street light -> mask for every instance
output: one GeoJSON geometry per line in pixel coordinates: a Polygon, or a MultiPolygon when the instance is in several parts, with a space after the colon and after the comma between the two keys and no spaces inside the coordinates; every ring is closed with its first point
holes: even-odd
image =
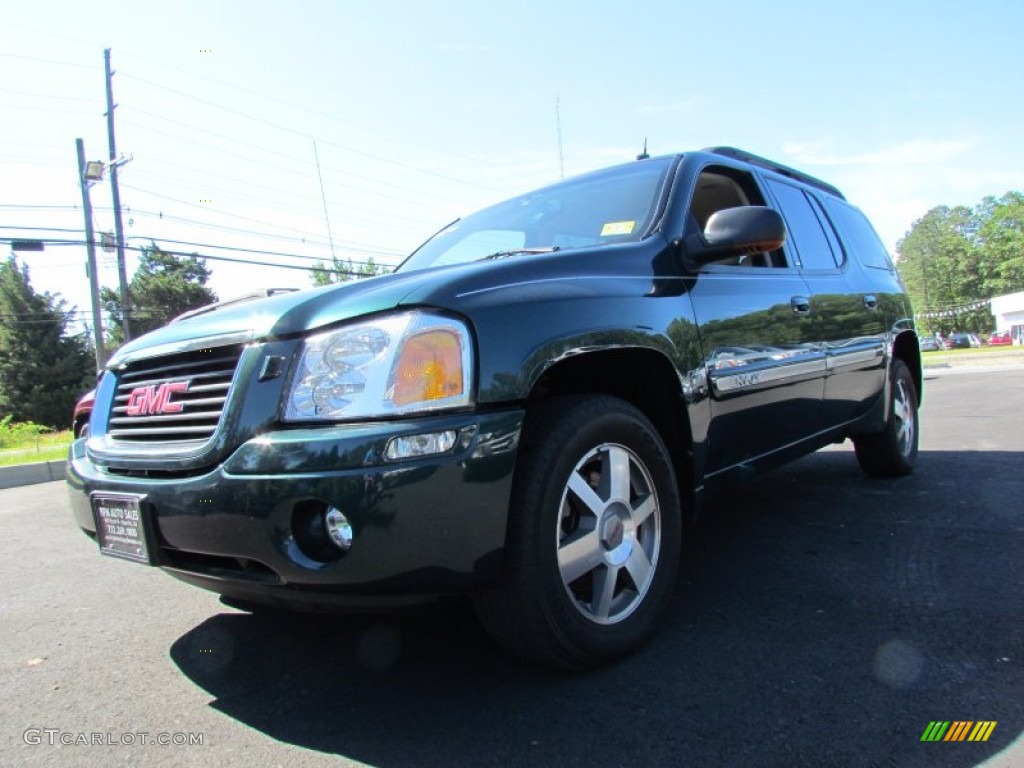
{"type": "Polygon", "coordinates": [[[102,181],[105,169],[105,165],[100,161],[87,161],[85,164],[85,168],[83,174],[84,178],[88,181],[94,183],[102,181]]]}
{"type": "Polygon", "coordinates": [[[113,248],[107,248],[106,234],[104,237],[104,250],[117,250],[118,279],[121,310],[121,325],[123,340],[127,341],[132,338],[130,328],[130,304],[125,263],[123,227],[121,221],[120,199],[118,185],[118,169],[133,159],[131,155],[121,156],[116,159],[112,155],[108,164],[98,161],[90,161],[86,163],[84,175],[89,182],[95,183],[103,180],[105,170],[109,169],[115,221],[115,234],[113,238],[113,248]]]}
{"type": "Polygon", "coordinates": [[[103,164],[85,161],[84,141],[80,137],[76,141],[79,180],[81,189],[85,219],[85,229],[92,308],[96,371],[103,369],[104,360],[103,337],[98,278],[92,217],[92,210],[89,189],[91,185],[102,178],[103,164]],[[96,178],[97,165],[99,176],[96,178]],[[92,179],[89,173],[91,165],[92,179]]]}

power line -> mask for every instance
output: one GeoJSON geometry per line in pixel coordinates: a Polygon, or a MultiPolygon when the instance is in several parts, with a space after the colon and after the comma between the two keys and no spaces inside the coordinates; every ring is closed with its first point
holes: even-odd
{"type": "MultiPolygon", "coordinates": [[[[294,206],[266,196],[244,194],[221,186],[201,184],[202,191],[212,190],[226,193],[221,199],[246,203],[251,201],[270,206],[276,211],[288,211],[312,217],[311,206],[294,206]]],[[[415,233],[421,235],[423,230],[420,224],[431,226],[437,223],[373,210],[345,204],[343,209],[347,212],[357,211],[372,216],[377,216],[387,221],[391,229],[415,233]],[[417,225],[415,229],[394,226],[394,221],[406,221],[417,225]]],[[[157,181],[163,185],[194,191],[200,186],[181,178],[144,170],[143,175],[157,181]]],[[[309,200],[312,204],[316,198],[299,194],[288,195],[301,200],[309,200]]],[[[337,206],[333,206],[334,217],[338,219],[337,206]]],[[[203,210],[216,210],[204,205],[203,210]]]]}
{"type": "MultiPolygon", "coordinates": [[[[154,192],[131,185],[123,184],[122,187],[180,204],[193,208],[197,208],[215,215],[222,216],[265,225],[266,221],[214,209],[207,206],[154,192]]],[[[275,225],[280,228],[289,231],[304,233],[304,230],[288,227],[281,225],[275,225]]],[[[247,230],[239,230],[241,231],[253,234],[247,230]]],[[[162,214],[158,214],[163,218],[168,218],[162,214]]],[[[350,206],[353,210],[361,210],[350,206]]],[[[388,217],[391,218],[404,218],[402,217],[388,217]]]]}
{"type": "MultiPolygon", "coordinates": [[[[219,155],[234,157],[259,166],[299,176],[305,180],[309,178],[306,172],[220,147],[215,146],[151,127],[133,120],[121,118],[121,123],[160,135],[175,141],[207,149],[219,155]]],[[[332,186],[344,186],[365,194],[371,194],[388,199],[414,204],[421,203],[425,197],[454,203],[467,207],[462,203],[453,199],[435,195],[422,195],[417,199],[409,199],[362,187],[329,180],[325,183],[332,186]]],[[[406,190],[418,194],[417,190],[392,184],[370,180],[383,185],[406,190]]],[[[344,174],[368,180],[366,177],[355,174],[344,174]]],[[[308,163],[303,160],[293,160],[297,163],[308,163]]],[[[277,154],[283,154],[269,150],[262,150],[277,154]]],[[[290,159],[290,156],[283,156],[290,159]]]]}
{"type": "Polygon", "coordinates": [[[39,62],[76,68],[92,70],[98,69],[98,67],[92,65],[88,65],[72,62],[61,61],[39,57],[28,56],[16,54],[4,53],[0,52],[0,57],[39,62]]]}
{"type": "MultiPolygon", "coordinates": [[[[134,75],[122,72],[122,76],[142,83],[206,105],[211,107],[291,134],[309,138],[307,133],[235,110],[134,75]]],[[[462,179],[438,172],[352,148],[329,140],[319,140],[323,143],[345,151],[399,167],[466,185],[497,192],[502,191],[495,188],[475,182],[462,179]]]]}
{"type": "Polygon", "coordinates": [[[90,112],[42,107],[31,106],[27,105],[20,105],[0,104],[0,109],[16,109],[40,112],[64,114],[69,115],[93,116],[97,113],[90,112]]]}
{"type": "MultiPolygon", "coordinates": [[[[346,203],[340,206],[336,204],[330,207],[333,213],[334,218],[353,219],[360,222],[365,222],[366,216],[375,217],[386,223],[389,230],[414,234],[418,237],[422,237],[425,229],[431,232],[436,228],[437,220],[429,220],[400,215],[387,211],[375,210],[346,203]],[[408,226],[399,226],[396,222],[407,222],[408,226]]],[[[224,199],[230,199],[242,202],[247,198],[272,206],[275,210],[285,210],[313,217],[309,208],[298,208],[294,206],[283,205],[274,200],[260,197],[234,194],[230,194],[224,199]]],[[[203,210],[215,210],[204,205],[203,210]]],[[[272,222],[261,221],[265,225],[272,222]]]]}
{"type": "MultiPolygon", "coordinates": [[[[277,256],[300,259],[311,261],[322,261],[323,257],[304,255],[282,252],[211,244],[177,240],[166,238],[152,238],[141,236],[131,236],[131,239],[145,239],[162,243],[172,243],[176,245],[183,245],[256,254],[277,256]]],[[[397,251],[381,255],[400,255],[397,251]]],[[[359,264],[368,264],[368,262],[355,261],[359,264]]]]}
{"type": "MultiPolygon", "coordinates": [[[[161,252],[177,257],[245,264],[252,266],[260,266],[299,270],[309,272],[321,268],[312,266],[285,264],[237,258],[225,256],[191,253],[169,249],[157,246],[161,252]]],[[[43,239],[44,245],[57,247],[64,246],[84,246],[88,244],[85,240],[55,239],[43,239]]],[[[345,270],[340,270],[325,265],[322,271],[359,277],[366,276],[361,273],[345,270]]],[[[141,253],[149,249],[145,247],[125,245],[125,250],[141,253]]],[[[0,242],[9,243],[19,238],[12,238],[0,237],[0,242]]],[[[353,261],[352,264],[368,265],[369,262],[353,261]]],[[[309,259],[309,256],[292,255],[297,258],[309,259]]],[[[208,247],[204,244],[198,247],[208,247]]]]}
{"type": "MultiPolygon", "coordinates": [[[[119,49],[120,54],[196,79],[228,88],[233,91],[251,94],[267,101],[320,116],[342,124],[354,126],[378,135],[386,136],[406,144],[413,144],[441,153],[497,168],[502,166],[490,160],[471,156],[427,144],[412,137],[395,134],[382,129],[342,118],[332,114],[311,108],[305,105],[270,96],[265,91],[249,88],[237,83],[231,83],[210,77],[208,73],[199,74],[146,57],[128,50],[123,51],[119,49]]],[[[10,22],[0,22],[0,26],[5,26],[98,49],[102,44],[10,22]]]]}
{"type": "Polygon", "coordinates": [[[82,230],[75,228],[38,227],[26,226],[16,226],[0,225],[0,229],[9,230],[34,231],[45,231],[56,232],[77,233],[82,230]]]}
{"type": "Polygon", "coordinates": [[[12,89],[0,88],[0,93],[5,93],[28,96],[53,100],[69,101],[91,103],[100,106],[95,98],[82,97],[61,96],[50,94],[16,90],[12,89]]]}
{"type": "Polygon", "coordinates": [[[379,136],[385,136],[407,145],[412,144],[437,152],[495,168],[500,168],[501,164],[485,159],[464,154],[427,144],[412,137],[395,134],[377,127],[342,118],[301,104],[270,96],[264,91],[248,88],[237,83],[231,83],[210,77],[206,74],[201,75],[126,51],[125,55],[208,83],[213,83],[230,89],[236,92],[245,92],[270,102],[282,105],[291,109],[297,109],[346,125],[350,125],[367,131],[379,136]]]}
{"type": "MultiPolygon", "coordinates": [[[[148,116],[166,123],[177,125],[193,131],[211,136],[239,145],[277,156],[292,162],[309,166],[315,164],[306,159],[248,142],[166,117],[134,107],[129,107],[131,112],[148,116]]],[[[322,164],[323,169],[341,174],[347,177],[358,179],[389,188],[398,189],[422,196],[423,192],[414,188],[396,184],[333,167],[327,164],[322,164]]],[[[344,186],[406,202],[415,203],[419,201],[390,196],[364,188],[333,181],[329,181],[325,183],[344,186]]],[[[464,207],[469,206],[463,201],[430,193],[431,198],[452,202],[464,207]]],[[[149,130],[155,130],[131,121],[131,125],[149,130]]],[[[179,136],[169,134],[182,141],[190,141],[179,136]]],[[[196,143],[196,145],[214,149],[208,145],[196,143]]]]}

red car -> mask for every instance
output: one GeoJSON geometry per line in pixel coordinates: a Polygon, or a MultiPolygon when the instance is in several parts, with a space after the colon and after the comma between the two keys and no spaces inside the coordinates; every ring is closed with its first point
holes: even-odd
{"type": "Polygon", "coordinates": [[[994,333],[989,337],[988,344],[991,346],[1009,346],[1013,343],[1009,332],[1003,332],[1001,333],[994,333]]]}
{"type": "Polygon", "coordinates": [[[74,437],[79,438],[88,436],[89,422],[95,399],[95,390],[91,390],[79,398],[74,407],[72,429],[74,437]]]}

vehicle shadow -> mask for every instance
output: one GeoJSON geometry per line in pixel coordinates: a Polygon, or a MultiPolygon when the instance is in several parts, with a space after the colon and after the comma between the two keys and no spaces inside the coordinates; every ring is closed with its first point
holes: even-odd
{"type": "Polygon", "coordinates": [[[426,613],[390,618],[221,613],[176,640],[169,653],[182,672],[214,697],[211,707],[277,740],[377,766],[522,765],[838,765],[967,766],[991,756],[1015,738],[1024,714],[1019,608],[1024,602],[1018,564],[1024,533],[1006,505],[1024,490],[1013,452],[923,452],[916,475],[895,481],[865,480],[848,450],[825,450],[714,499],[701,522],[689,528],[672,613],[655,640],[641,652],[608,668],[584,675],[559,674],[500,653],[461,602],[426,613]],[[924,744],[920,737],[931,720],[999,720],[986,744],[924,744]],[[951,491],[956,478],[984,470],[987,481],[977,482],[968,499],[951,491]]]}

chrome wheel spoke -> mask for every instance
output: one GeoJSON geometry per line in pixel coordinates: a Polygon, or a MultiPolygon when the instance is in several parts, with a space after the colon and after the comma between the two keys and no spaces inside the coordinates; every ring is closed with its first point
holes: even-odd
{"type": "Polygon", "coordinates": [[[913,443],[915,424],[915,416],[905,381],[901,380],[897,382],[893,405],[894,415],[897,421],[897,427],[896,438],[901,455],[907,455],[911,450],[913,443]]]}
{"type": "Polygon", "coordinates": [[[602,564],[602,552],[599,535],[596,530],[591,530],[567,543],[563,543],[558,550],[558,563],[563,582],[567,585],[572,583],[585,574],[593,570],[602,564]]]}
{"type": "Polygon", "coordinates": [[[646,586],[652,574],[652,566],[647,554],[638,542],[635,543],[629,556],[626,560],[624,566],[632,579],[637,592],[642,592],[646,586]]]}
{"type": "Polygon", "coordinates": [[[627,450],[617,446],[608,446],[605,460],[605,469],[609,482],[609,499],[629,500],[630,496],[631,478],[631,460],[627,450]]]}
{"type": "Polygon", "coordinates": [[[581,458],[568,477],[561,501],[556,562],[563,585],[574,606],[587,620],[599,624],[614,624],[629,617],[643,601],[654,579],[661,545],[661,512],[653,480],[642,460],[630,448],[620,444],[604,443],[594,447],[581,458]]]}
{"type": "Polygon", "coordinates": [[[605,507],[605,503],[583,477],[579,472],[575,471],[569,477],[568,488],[583,504],[595,518],[599,518],[605,507]]]}
{"type": "Polygon", "coordinates": [[[653,495],[647,495],[632,511],[633,522],[638,530],[657,509],[657,501],[653,495]]]}
{"type": "Polygon", "coordinates": [[[593,596],[591,609],[596,619],[606,621],[610,618],[619,567],[607,567],[595,570],[593,581],[593,596]]]}

